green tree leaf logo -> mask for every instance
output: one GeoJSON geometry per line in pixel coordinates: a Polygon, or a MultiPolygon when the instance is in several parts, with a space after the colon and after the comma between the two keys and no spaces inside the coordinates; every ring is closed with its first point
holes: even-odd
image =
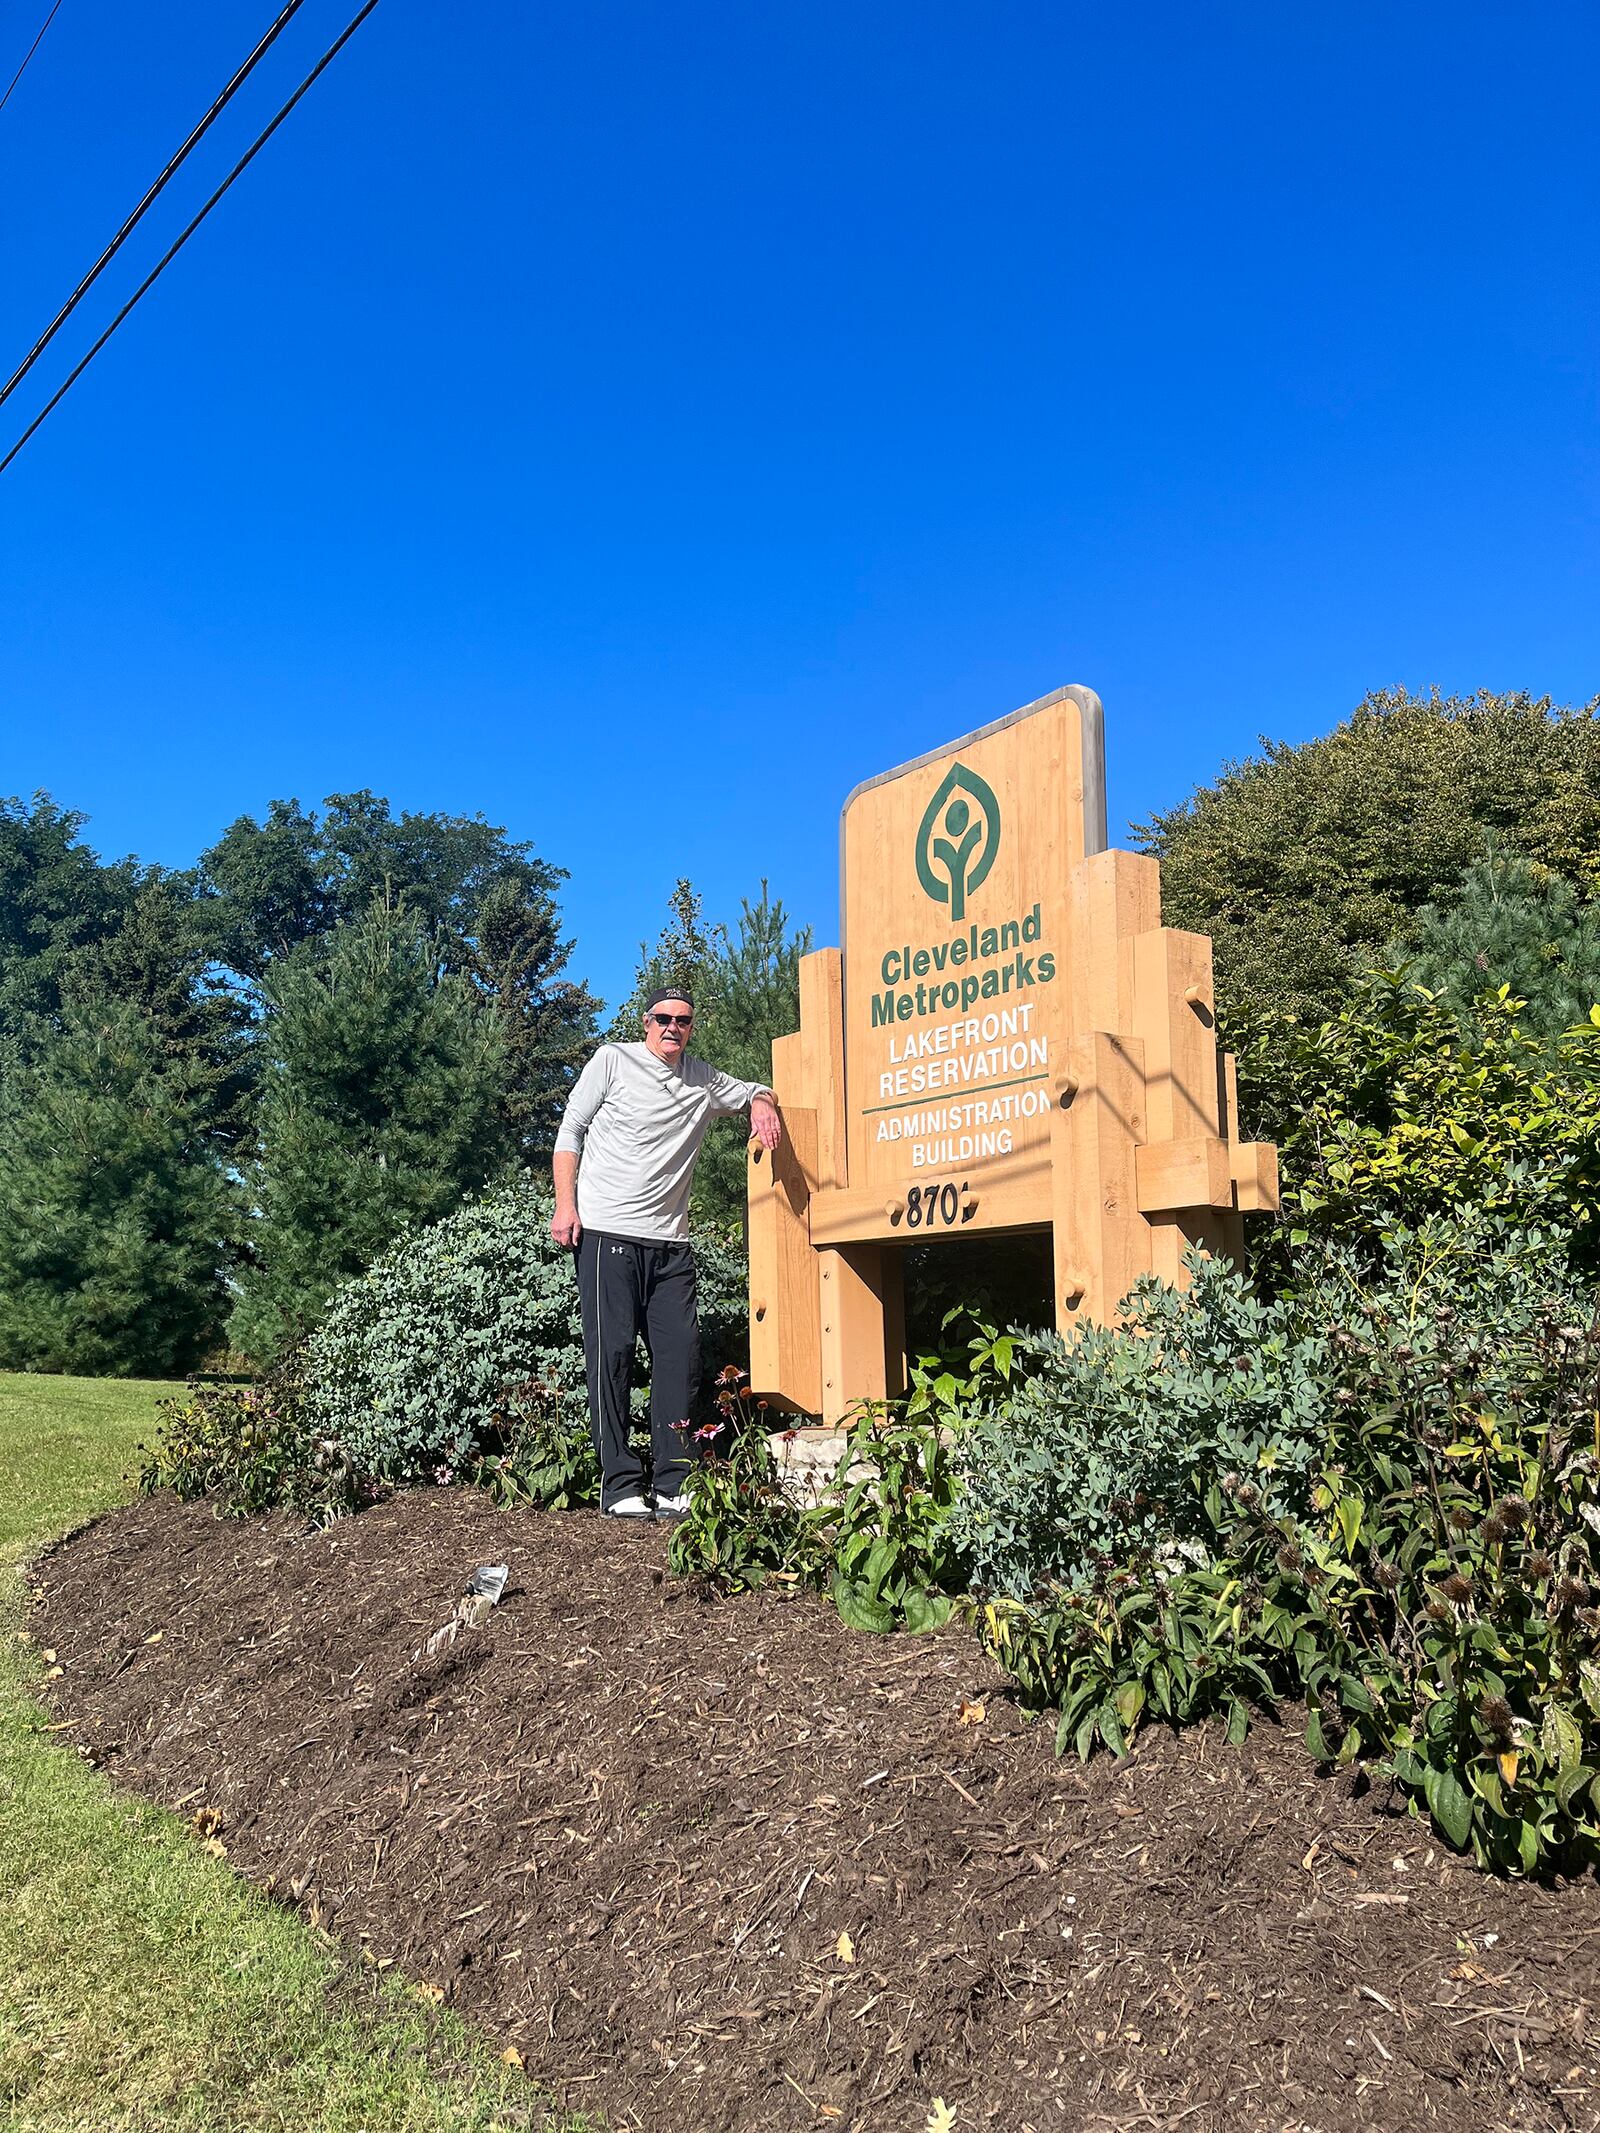
{"type": "Polygon", "coordinates": [[[952,921],[964,919],[967,897],[980,886],[990,872],[999,847],[1001,831],[1000,812],[993,790],[982,778],[961,763],[955,763],[936,791],[920,823],[916,843],[917,875],[927,895],[936,902],[949,903],[952,921]]]}

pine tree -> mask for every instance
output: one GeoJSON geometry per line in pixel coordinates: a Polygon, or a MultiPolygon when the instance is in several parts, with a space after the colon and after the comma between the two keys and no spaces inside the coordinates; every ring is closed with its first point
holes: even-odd
{"type": "Polygon", "coordinates": [[[362,1271],[408,1224],[436,1219],[503,1168],[512,1151],[504,1120],[507,1068],[505,1042],[492,1011],[477,999],[467,979],[443,970],[436,933],[418,914],[377,901],[360,920],[283,958],[266,976],[258,1147],[249,1175],[254,1212],[231,1336],[242,1354],[265,1361],[316,1322],[338,1282],[362,1271]]]}
{"type": "Polygon", "coordinates": [[[1482,857],[1466,868],[1453,895],[1424,907],[1418,914],[1415,949],[1395,952],[1410,977],[1443,997],[1467,1024],[1474,999],[1504,987],[1527,1003],[1522,1022],[1537,1035],[1551,1039],[1586,1019],[1600,999],[1600,912],[1582,900],[1571,882],[1490,836],[1482,857]]]}
{"type": "Polygon", "coordinates": [[[705,921],[702,898],[688,879],[679,878],[668,900],[669,917],[653,948],[642,942],[634,986],[613,1017],[606,1036],[613,1042],[641,1042],[645,1004],[651,992],[667,986],[681,986],[695,1008],[700,1036],[714,1017],[724,965],[731,949],[726,928],[719,923],[705,921]]]}
{"type": "MultiPolygon", "coordinates": [[[[724,948],[717,964],[709,1014],[696,1037],[695,1049],[718,1067],[745,1080],[772,1085],[772,1040],[799,1029],[799,959],[812,947],[809,927],[792,930],[782,900],[773,901],[765,878],[757,904],[743,898],[737,932],[731,939],[723,934],[724,948]]],[[[724,1126],[709,1133],[696,1173],[693,1204],[698,1219],[728,1229],[742,1227],[746,1210],[746,1132],[724,1126]]]]}
{"type": "Polygon", "coordinates": [[[505,1048],[507,1065],[504,1119],[509,1132],[529,1166],[547,1165],[571,1083],[594,1045],[598,1003],[585,985],[562,977],[571,953],[571,943],[560,938],[559,917],[553,897],[513,879],[494,884],[485,894],[474,919],[474,933],[467,945],[466,971],[481,997],[492,1006],[505,1048]]]}
{"type": "Polygon", "coordinates": [[[150,1015],[133,1001],[105,997],[67,1002],[55,1030],[40,1038],[0,1082],[0,1363],[11,1368],[102,1375],[176,1376],[190,1370],[219,1342],[226,1310],[224,1275],[234,1218],[229,1189],[210,1130],[213,1090],[193,1058],[170,1048],[150,1015]]]}

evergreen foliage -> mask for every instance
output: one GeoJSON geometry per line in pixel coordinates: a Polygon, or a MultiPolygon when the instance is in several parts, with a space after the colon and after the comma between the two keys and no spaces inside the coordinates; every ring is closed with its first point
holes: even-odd
{"type": "Polygon", "coordinates": [[[58,1012],[57,1023],[0,1082],[0,1367],[100,1375],[177,1376],[195,1367],[218,1342],[226,1307],[224,1278],[235,1215],[212,1132],[215,1090],[198,1055],[173,1050],[137,1000],[71,999],[58,1012]]]}
{"type": "Polygon", "coordinates": [[[1548,1043],[1588,1018],[1590,1009],[1600,1002],[1600,909],[1583,901],[1571,882],[1491,837],[1482,855],[1465,870],[1453,895],[1425,906],[1417,916],[1414,947],[1395,954],[1409,978],[1445,1000],[1465,1027],[1473,1027],[1475,1002],[1484,994],[1505,990],[1522,1001],[1521,1026],[1548,1043]]]}
{"type": "Polygon", "coordinates": [[[494,1007],[507,1059],[500,1116],[526,1161],[548,1157],[565,1098],[594,1037],[599,1004],[584,986],[566,975],[572,944],[561,937],[557,893],[567,874],[480,817],[408,812],[395,819],[386,800],[364,791],[330,797],[321,816],[296,801],[271,802],[264,822],[242,816],[200,860],[200,877],[216,955],[248,985],[258,986],[281,959],[359,920],[374,900],[402,903],[432,929],[441,969],[465,978],[494,1007]]]}
{"type": "Polygon", "coordinates": [[[1316,1020],[1335,1011],[1358,973],[1393,942],[1412,943],[1419,911],[1479,855],[1486,828],[1512,837],[1529,858],[1588,892],[1600,884],[1600,702],[1579,711],[1518,694],[1419,699],[1394,689],[1371,695],[1332,733],[1298,746],[1264,741],[1261,755],[1227,767],[1216,782],[1136,830],[1140,845],[1161,859],[1165,923],[1212,936],[1220,1008],[1229,1028],[1277,1010],[1316,1020]]]}
{"type": "Polygon", "coordinates": [[[285,956],[267,976],[258,1144],[248,1174],[255,1210],[231,1333],[239,1351],[259,1361],[274,1356],[317,1320],[338,1283],[363,1269],[409,1224],[435,1220],[500,1169],[512,1153],[504,1118],[506,1052],[499,1025],[465,979],[444,970],[434,933],[420,915],[377,901],[360,920],[285,956]]]}

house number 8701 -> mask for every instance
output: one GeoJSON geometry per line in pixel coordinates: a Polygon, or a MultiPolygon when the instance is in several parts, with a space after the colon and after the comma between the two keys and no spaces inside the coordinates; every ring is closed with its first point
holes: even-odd
{"type": "Polygon", "coordinates": [[[954,1182],[936,1182],[923,1186],[913,1186],[908,1190],[906,1220],[908,1228],[939,1225],[954,1226],[960,1213],[960,1195],[954,1182]]]}

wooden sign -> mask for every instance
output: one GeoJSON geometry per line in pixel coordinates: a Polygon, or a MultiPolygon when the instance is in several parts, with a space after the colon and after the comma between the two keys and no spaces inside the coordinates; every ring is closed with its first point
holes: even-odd
{"type": "Polygon", "coordinates": [[[908,1228],[949,1229],[972,1206],[987,1227],[999,1185],[1048,1194],[1053,1069],[1058,1072],[1069,1030],[1068,890],[1075,867],[1106,844],[1101,706],[1091,691],[1072,687],[856,788],[844,805],[841,832],[848,1166],[851,1184],[904,1198],[908,1228]]]}
{"type": "Polygon", "coordinates": [[[1210,941],[1160,926],[1158,863],[1106,848],[1102,708],[1092,690],[1070,686],[857,788],[845,803],[840,834],[844,946],[802,959],[800,1031],[774,1044],[773,1078],[788,1133],[775,1159],[752,1143],[749,1165],[752,1380],[781,1405],[835,1420],[860,1400],[890,1397],[905,1382],[900,1253],[904,1245],[990,1230],[1051,1230],[1058,1326],[1085,1315],[1108,1322],[1141,1274],[1182,1281],[1187,1248],[1240,1253],[1242,1212],[1276,1206],[1276,1150],[1238,1142],[1232,1064],[1214,1045],[1210,941]]]}

